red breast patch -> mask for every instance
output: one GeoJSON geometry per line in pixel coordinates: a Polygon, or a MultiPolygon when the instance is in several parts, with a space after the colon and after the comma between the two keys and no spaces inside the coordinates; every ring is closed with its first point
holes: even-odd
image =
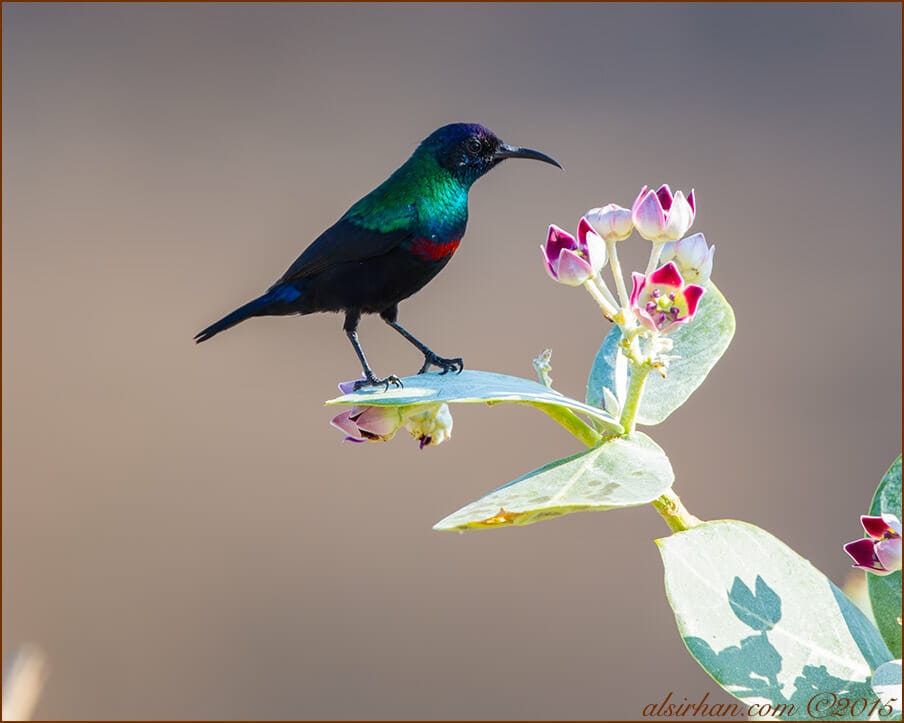
{"type": "Polygon", "coordinates": [[[411,251],[420,258],[430,261],[438,261],[446,258],[454,254],[460,244],[460,240],[453,240],[443,243],[435,241],[429,238],[420,237],[411,240],[411,251]]]}

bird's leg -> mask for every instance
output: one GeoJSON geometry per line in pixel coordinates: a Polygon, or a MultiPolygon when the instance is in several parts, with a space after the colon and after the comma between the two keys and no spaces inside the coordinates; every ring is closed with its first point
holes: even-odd
{"type": "Polygon", "coordinates": [[[417,374],[426,373],[432,365],[441,369],[443,374],[452,371],[459,373],[464,369],[463,358],[453,358],[449,359],[441,357],[436,354],[397,322],[397,305],[381,313],[381,318],[404,337],[424,355],[425,359],[424,363],[417,374]]]}
{"type": "Polygon", "coordinates": [[[356,382],[354,386],[355,391],[368,386],[384,386],[384,392],[391,385],[399,387],[403,386],[401,380],[395,375],[390,375],[384,378],[377,378],[370,367],[358,340],[357,328],[361,315],[359,311],[347,311],[344,325],[344,329],[355,350],[363,369],[365,379],[356,382]]]}

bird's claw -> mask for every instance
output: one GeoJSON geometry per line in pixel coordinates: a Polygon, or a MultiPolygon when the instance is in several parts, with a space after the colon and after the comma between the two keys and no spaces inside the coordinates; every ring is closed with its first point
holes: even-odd
{"type": "Polygon", "coordinates": [[[372,375],[368,376],[364,379],[356,382],[353,388],[354,392],[366,387],[375,387],[384,386],[383,392],[388,391],[390,385],[400,388],[404,386],[402,382],[398,376],[391,374],[384,378],[377,378],[372,375]]]}
{"type": "Polygon", "coordinates": [[[464,369],[463,358],[455,358],[447,359],[431,353],[430,355],[425,356],[425,362],[418,372],[418,374],[423,374],[427,372],[431,366],[435,366],[442,370],[440,373],[445,374],[450,371],[460,373],[464,369]]]}

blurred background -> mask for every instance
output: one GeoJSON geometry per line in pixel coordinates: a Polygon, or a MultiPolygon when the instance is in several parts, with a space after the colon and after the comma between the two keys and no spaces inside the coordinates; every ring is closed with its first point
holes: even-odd
{"type": "MultiPolygon", "coordinates": [[[[550,222],[573,229],[583,211],[613,201],[629,206],[643,183],[697,191],[697,230],[717,245],[714,278],[735,308],[739,330],[727,354],[687,404],[652,433],[670,455],[682,499],[697,516],[742,518],[772,531],[841,585],[851,569],[840,545],[857,536],[876,484],[901,447],[901,7],[897,4],[499,4],[438,4],[3,4],[3,648],[34,642],[45,652],[50,674],[34,715],[46,718],[631,718],[673,690],[676,698],[729,700],[686,653],[664,595],[661,562],[652,540],[669,532],[652,508],[575,515],[523,528],[456,534],[430,531],[434,522],[500,484],[580,446],[544,416],[528,408],[456,406],[454,440],[423,452],[404,434],[384,445],[343,445],[323,403],[360,370],[336,315],[256,319],[198,348],[192,334],[269,286],[316,235],[393,170],[432,129],[451,121],[482,121],[506,141],[550,152],[567,170],[512,160],[474,186],[468,234],[453,262],[429,287],[401,306],[401,321],[443,355],[464,357],[468,367],[532,377],[531,358],[551,346],[556,388],[578,398],[606,326],[588,295],[550,282],[537,249],[550,222]]],[[[361,323],[362,342],[378,373],[414,373],[422,359],[397,335],[372,316],[361,323]]],[[[629,269],[646,261],[648,245],[637,238],[623,245],[629,269]]]]}

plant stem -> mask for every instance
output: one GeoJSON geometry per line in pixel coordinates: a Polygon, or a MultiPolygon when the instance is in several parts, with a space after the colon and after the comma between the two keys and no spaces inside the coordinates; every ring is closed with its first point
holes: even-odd
{"type": "Polygon", "coordinates": [[[664,242],[653,242],[651,252],[645,274],[648,275],[653,272],[656,268],[661,255],[661,252],[664,242]]]}
{"type": "Polygon", "coordinates": [[[702,524],[701,520],[689,512],[675,492],[671,489],[651,503],[663,518],[672,532],[678,532],[685,531],[702,524]]]}
{"type": "Polygon", "coordinates": [[[607,250],[616,288],[622,308],[628,309],[630,305],[630,298],[626,289],[624,278],[618,258],[616,248],[616,242],[607,240],[606,243],[607,250]]]}
{"type": "Polygon", "coordinates": [[[620,422],[624,428],[626,434],[634,431],[635,427],[635,419],[647,377],[650,371],[650,367],[646,364],[641,364],[631,363],[631,375],[629,380],[627,393],[623,407],[620,422]]]}
{"type": "Polygon", "coordinates": [[[588,447],[595,447],[603,440],[603,436],[595,430],[571,410],[553,405],[536,404],[534,405],[549,416],[588,447]]]}
{"type": "Polygon", "coordinates": [[[605,317],[611,321],[618,310],[616,306],[610,303],[597,285],[593,279],[589,279],[583,283],[585,288],[591,295],[604,313],[605,317]]]}

